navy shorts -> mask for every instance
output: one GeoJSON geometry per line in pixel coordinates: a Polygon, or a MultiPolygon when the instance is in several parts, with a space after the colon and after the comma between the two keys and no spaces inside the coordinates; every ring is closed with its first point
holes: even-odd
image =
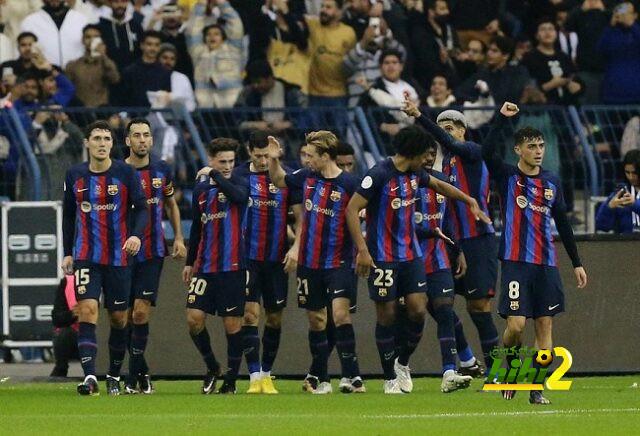
{"type": "Polygon", "coordinates": [[[499,314],[504,318],[511,316],[524,316],[528,318],[536,318],[544,316],[553,316],[564,311],[564,294],[560,276],[557,267],[520,262],[502,261],[501,278],[501,291],[499,309],[499,314]]]}
{"type": "Polygon", "coordinates": [[[454,298],[454,283],[452,273],[450,269],[442,269],[426,275],[427,281],[427,293],[429,300],[433,300],[437,298],[454,298]]]}
{"type": "Polygon", "coordinates": [[[298,266],[297,271],[297,285],[298,307],[312,311],[316,311],[331,305],[333,298],[350,298],[351,291],[353,284],[353,270],[349,267],[345,266],[329,269],[313,269],[302,266],[298,266]]]}
{"type": "Polygon", "coordinates": [[[195,274],[192,278],[189,287],[186,307],[189,309],[198,309],[212,315],[218,315],[222,317],[240,317],[244,316],[245,296],[249,280],[249,273],[246,269],[237,271],[195,274]]]}
{"type": "Polygon", "coordinates": [[[427,289],[424,262],[422,258],[418,258],[411,261],[390,263],[382,262],[375,262],[378,268],[372,269],[368,279],[369,295],[372,300],[376,302],[385,302],[392,301],[412,293],[426,293],[427,289]]]}
{"type": "Polygon", "coordinates": [[[104,293],[104,307],[111,311],[127,310],[130,306],[131,296],[131,266],[121,266],[103,265],[85,261],[77,261],[75,264],[75,291],[77,300],[93,299],[99,301],[101,294],[104,293]]]}
{"type": "Polygon", "coordinates": [[[497,278],[498,249],[497,240],[494,234],[485,234],[480,236],[459,241],[460,246],[464,253],[468,267],[466,273],[461,279],[457,281],[456,293],[462,295],[468,300],[474,300],[494,297],[497,278]]]}
{"type": "Polygon", "coordinates": [[[140,262],[137,262],[132,265],[132,300],[141,299],[150,301],[153,307],[155,306],[159,288],[160,278],[164,262],[164,258],[157,257],[140,262]]]}
{"type": "Polygon", "coordinates": [[[278,262],[259,261],[249,260],[248,265],[250,273],[250,281],[247,289],[246,302],[253,302],[262,303],[265,309],[272,311],[278,311],[286,307],[288,292],[288,277],[283,268],[282,264],[278,262]]]}

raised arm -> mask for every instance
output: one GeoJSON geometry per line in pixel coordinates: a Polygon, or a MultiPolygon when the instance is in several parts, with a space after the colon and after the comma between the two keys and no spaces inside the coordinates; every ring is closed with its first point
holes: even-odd
{"type": "Polygon", "coordinates": [[[441,194],[451,199],[461,201],[468,204],[472,213],[477,221],[482,221],[487,224],[491,224],[490,218],[480,209],[476,200],[450,184],[442,181],[434,177],[429,177],[429,187],[441,194]]]}
{"type": "Polygon", "coordinates": [[[269,152],[269,175],[272,182],[276,187],[281,188],[286,187],[285,179],[286,173],[280,163],[280,159],[282,151],[281,146],[275,137],[269,136],[268,138],[269,144],[268,148],[269,152]]]}
{"type": "Polygon", "coordinates": [[[518,105],[506,101],[501,108],[500,113],[495,117],[490,130],[487,136],[483,142],[482,153],[483,158],[490,172],[494,178],[501,172],[504,162],[499,150],[497,148],[498,143],[504,138],[504,133],[508,123],[508,119],[516,115],[519,111],[518,105]]]}

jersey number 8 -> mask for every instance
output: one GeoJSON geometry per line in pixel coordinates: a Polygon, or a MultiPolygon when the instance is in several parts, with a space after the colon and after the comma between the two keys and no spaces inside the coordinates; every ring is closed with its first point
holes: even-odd
{"type": "Polygon", "coordinates": [[[519,289],[520,285],[518,281],[510,281],[508,285],[508,294],[510,299],[518,299],[520,295],[519,289]]]}

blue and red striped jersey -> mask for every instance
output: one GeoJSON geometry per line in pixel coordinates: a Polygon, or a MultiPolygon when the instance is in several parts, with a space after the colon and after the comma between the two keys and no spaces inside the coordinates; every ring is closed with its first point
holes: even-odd
{"type": "Polygon", "coordinates": [[[146,199],[148,207],[148,221],[145,230],[140,250],[136,257],[136,261],[142,261],[157,257],[165,257],[167,253],[163,226],[165,199],[174,195],[174,190],[172,174],[170,167],[165,161],[152,158],[147,166],[141,168],[137,168],[137,173],[139,178],[142,191],[146,199]]]}
{"type": "Polygon", "coordinates": [[[286,176],[285,181],[291,191],[300,190],[303,205],[302,228],[300,247],[298,257],[298,264],[313,269],[326,269],[337,268],[346,263],[351,265],[354,255],[353,243],[346,224],[346,207],[357,186],[357,179],[351,174],[344,172],[340,173],[338,177],[331,179],[324,178],[321,174],[308,169],[300,169],[286,176]]]}
{"type": "Polygon", "coordinates": [[[143,226],[146,222],[146,203],[134,168],[121,161],[114,161],[107,171],[100,173],[90,171],[88,162],[76,165],[67,171],[64,188],[64,246],[65,256],[72,255],[76,261],[88,261],[102,265],[125,266],[129,264],[128,256],[122,248],[129,236],[134,233],[144,243],[143,226]],[[131,220],[131,212],[134,204],[137,210],[133,214],[144,214],[144,221],[139,219],[131,220]],[[131,231],[130,224],[135,221],[135,231],[131,231]]]}
{"type": "Polygon", "coordinates": [[[234,174],[247,180],[249,187],[249,200],[244,222],[244,232],[248,259],[259,261],[281,262],[284,258],[287,248],[287,217],[290,204],[289,188],[277,188],[270,180],[268,171],[260,172],[252,172],[250,168],[250,161],[234,169],[234,174]]]}
{"type": "Polygon", "coordinates": [[[513,166],[504,166],[508,173],[499,187],[503,199],[502,214],[504,226],[501,239],[499,255],[502,260],[517,261],[541,265],[556,266],[557,257],[552,234],[552,215],[557,207],[563,211],[566,209],[559,179],[551,172],[542,170],[538,176],[526,176],[513,166]]]}
{"type": "Polygon", "coordinates": [[[366,223],[367,243],[370,254],[374,260],[384,262],[406,262],[422,256],[416,233],[415,214],[419,186],[428,186],[429,176],[424,170],[419,173],[411,172],[401,172],[394,166],[393,161],[389,158],[373,166],[364,177],[357,192],[368,200],[366,223]]]}
{"type": "MultiPolygon", "coordinates": [[[[489,215],[488,204],[490,192],[489,171],[483,160],[473,160],[457,155],[446,154],[443,160],[443,173],[447,175],[450,183],[477,201],[480,208],[485,214],[489,215]]],[[[458,240],[471,238],[486,234],[491,234],[495,232],[492,225],[475,219],[467,203],[455,200],[447,202],[451,213],[454,218],[453,223],[454,237],[458,240]]],[[[470,142],[462,143],[470,147],[476,146],[481,153],[480,146],[470,142]]]]}
{"type": "Polygon", "coordinates": [[[212,273],[234,271],[246,269],[246,263],[242,223],[248,200],[248,191],[245,179],[236,176],[226,179],[218,172],[215,179],[198,183],[194,188],[192,200],[192,225],[189,244],[189,253],[186,264],[193,265],[195,273],[212,273]]]}
{"type": "MultiPolygon", "coordinates": [[[[447,201],[446,197],[436,192],[432,189],[428,187],[419,187],[415,218],[418,236],[425,263],[425,269],[427,274],[442,270],[451,268],[450,260],[448,254],[446,245],[443,239],[436,237],[420,238],[420,230],[430,231],[437,227],[444,231],[445,219],[447,216],[447,201]]],[[[447,180],[444,174],[433,171],[430,175],[445,181],[447,180]]]]}

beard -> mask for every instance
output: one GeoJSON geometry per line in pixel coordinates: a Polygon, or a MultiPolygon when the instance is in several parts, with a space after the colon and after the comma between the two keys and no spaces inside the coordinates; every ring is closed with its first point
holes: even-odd
{"type": "Polygon", "coordinates": [[[328,25],[331,21],[331,17],[321,12],[319,16],[320,20],[320,23],[323,25],[328,25]]]}

